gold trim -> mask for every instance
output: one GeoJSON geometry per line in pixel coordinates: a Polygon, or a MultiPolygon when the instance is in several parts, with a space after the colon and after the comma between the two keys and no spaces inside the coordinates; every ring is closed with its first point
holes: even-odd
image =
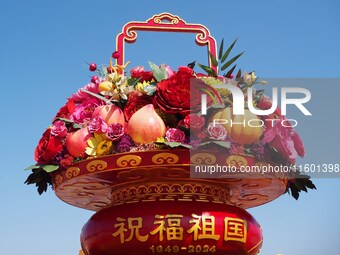
{"type": "Polygon", "coordinates": [[[66,170],[66,174],[65,174],[68,179],[70,179],[70,178],[78,176],[80,172],[80,168],[76,167],[71,167],[66,170]]]}
{"type": "MultiPolygon", "coordinates": [[[[258,242],[260,243],[258,243],[253,247],[249,250],[248,249],[248,253],[249,253],[255,249],[259,246],[262,245],[263,242],[263,238],[260,238],[262,239],[258,242]]],[[[260,250],[259,252],[256,254],[259,254],[260,250]]],[[[262,230],[261,231],[262,233],[262,230]]]]}
{"type": "Polygon", "coordinates": [[[94,172],[100,170],[98,171],[105,170],[107,167],[107,162],[102,160],[94,160],[90,162],[89,162],[86,167],[87,171],[90,172],[94,172]]]}
{"type": "Polygon", "coordinates": [[[56,186],[60,185],[63,181],[63,179],[62,175],[58,174],[55,176],[54,182],[56,186]]]}
{"type": "Polygon", "coordinates": [[[209,153],[205,153],[201,152],[203,153],[197,153],[191,156],[191,163],[196,164],[215,164],[217,159],[215,155],[209,153]]]}
{"type": "Polygon", "coordinates": [[[172,153],[158,153],[152,157],[152,162],[157,165],[164,164],[175,164],[179,161],[179,157],[176,155],[172,153]]]}
{"type": "Polygon", "coordinates": [[[247,160],[244,157],[236,155],[232,155],[230,156],[226,159],[226,163],[229,165],[233,167],[234,166],[238,168],[240,168],[242,166],[247,166],[248,164],[247,160]]]}
{"type": "Polygon", "coordinates": [[[135,167],[141,164],[142,160],[143,159],[139,156],[133,155],[124,155],[126,156],[119,157],[116,162],[118,167],[135,167]]]}
{"type": "Polygon", "coordinates": [[[217,186],[203,184],[197,183],[156,183],[142,184],[138,186],[131,186],[113,190],[111,194],[113,206],[114,205],[125,203],[138,202],[161,201],[186,201],[207,202],[231,204],[230,199],[231,194],[229,189],[217,186]]]}

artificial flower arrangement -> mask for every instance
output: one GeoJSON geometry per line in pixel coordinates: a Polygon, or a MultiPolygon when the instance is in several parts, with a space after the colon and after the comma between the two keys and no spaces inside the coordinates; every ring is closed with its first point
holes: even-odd
{"type": "MultiPolygon", "coordinates": [[[[124,65],[114,65],[110,59],[110,65],[99,70],[94,62],[89,65],[89,70],[96,73],[89,83],[72,95],[52,120],[51,126],[46,129],[35,150],[34,158],[37,163],[27,168],[32,171],[25,183],[37,185],[39,194],[43,193],[52,182],[49,173],[56,171],[62,171],[79,161],[119,153],[181,147],[192,149],[211,145],[220,146],[230,154],[248,154],[265,161],[274,161],[289,165],[294,164],[296,157],[306,155],[302,141],[294,128],[283,127],[279,120],[272,125],[254,127],[246,126],[242,131],[227,124],[213,124],[207,120],[213,118],[222,118],[231,119],[235,118],[231,111],[233,103],[233,97],[228,89],[214,89],[215,84],[229,84],[238,87],[244,91],[249,87],[253,88],[253,105],[259,109],[265,110],[271,108],[273,102],[260,90],[255,90],[254,85],[259,83],[266,84],[256,77],[254,72],[242,74],[240,69],[234,78],[235,64],[222,76],[218,76],[212,67],[196,64],[208,74],[194,72],[195,62],[180,67],[175,70],[165,64],[159,66],[149,61],[150,69],[146,70],[141,66],[132,68],[127,76],[129,62],[124,65]],[[199,105],[193,105],[195,94],[199,95],[202,90],[210,96],[208,100],[208,117],[200,115],[199,105]],[[191,80],[197,80],[197,94],[190,87],[191,80]],[[225,107],[216,107],[217,101],[225,107]]],[[[226,70],[243,54],[241,53],[228,60],[228,56],[236,42],[236,39],[224,53],[222,40],[217,60],[211,53],[212,64],[216,67],[220,64],[222,72],[226,70]]],[[[288,181],[287,190],[297,199],[301,190],[307,192],[307,188],[314,189],[314,185],[306,175],[288,181]]],[[[270,119],[284,119],[278,107],[270,119]]],[[[264,118],[253,114],[247,110],[244,118],[259,119],[264,118]]],[[[117,51],[112,54],[113,59],[120,58],[117,51]]]]}

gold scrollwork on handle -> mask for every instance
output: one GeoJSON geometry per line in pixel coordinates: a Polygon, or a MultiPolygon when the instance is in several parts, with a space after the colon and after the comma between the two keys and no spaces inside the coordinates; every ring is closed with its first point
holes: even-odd
{"type": "Polygon", "coordinates": [[[62,175],[58,174],[57,174],[54,179],[54,182],[56,186],[60,185],[63,181],[63,179],[62,175]]]}
{"type": "Polygon", "coordinates": [[[236,155],[232,155],[230,156],[226,159],[226,163],[231,166],[233,166],[239,168],[242,166],[247,166],[248,164],[247,159],[241,156],[236,155]]]}
{"type": "Polygon", "coordinates": [[[191,159],[191,163],[196,164],[215,164],[217,159],[215,158],[217,157],[212,154],[208,153],[197,153],[193,155],[192,155],[191,159]]]}
{"type": "Polygon", "coordinates": [[[124,155],[126,156],[119,157],[116,162],[118,167],[135,167],[141,164],[142,160],[140,156],[134,155],[124,155]]]}
{"type": "MultiPolygon", "coordinates": [[[[157,24],[165,23],[167,22],[162,22],[165,20],[171,23],[172,24],[178,24],[180,18],[178,16],[174,16],[168,13],[164,13],[162,14],[153,16],[152,18],[147,21],[153,20],[153,22],[157,24]]],[[[184,23],[184,22],[182,19],[181,21],[184,23]]]]}
{"type": "Polygon", "coordinates": [[[73,177],[75,177],[79,175],[80,171],[81,170],[77,167],[71,167],[67,169],[66,172],[66,177],[69,179],[73,177]]]}
{"type": "Polygon", "coordinates": [[[152,157],[152,161],[153,163],[158,165],[163,164],[175,164],[179,161],[179,157],[176,155],[172,153],[158,153],[152,157]]]}
{"type": "Polygon", "coordinates": [[[87,165],[86,168],[88,172],[94,172],[100,170],[98,171],[102,170],[105,170],[107,167],[107,162],[102,160],[92,160],[94,161],[90,161],[87,165]]]}

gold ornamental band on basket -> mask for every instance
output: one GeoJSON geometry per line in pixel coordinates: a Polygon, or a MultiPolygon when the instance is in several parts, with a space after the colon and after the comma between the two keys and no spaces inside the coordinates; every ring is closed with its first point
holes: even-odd
{"type": "Polygon", "coordinates": [[[89,63],[89,70],[94,73],[89,83],[72,95],[54,117],[50,127],[46,129],[35,151],[35,164],[27,169],[33,171],[26,180],[26,184],[35,184],[41,195],[50,184],[58,198],[71,205],[96,212],[81,230],[82,255],[177,254],[200,253],[238,255],[258,255],[263,241],[261,227],[245,209],[265,204],[289,191],[296,200],[300,192],[316,188],[307,175],[303,175],[294,167],[297,157],[306,155],[302,140],[281,111],[263,91],[254,88],[267,82],[258,80],[254,72],[248,73],[236,68],[236,61],[243,53],[229,57],[237,40],[225,49],[223,39],[219,47],[207,28],[200,24],[191,24],[170,13],[162,13],[142,22],[135,21],[127,23],[117,37],[115,50],[108,66],[101,69],[94,63],[89,63]],[[166,64],[155,64],[149,61],[149,69],[139,65],[128,70],[130,62],[125,60],[125,43],[135,43],[139,31],[149,32],[196,33],[196,44],[208,47],[208,65],[192,62],[173,69],[166,64]],[[245,107],[242,114],[233,114],[237,102],[251,101],[257,109],[271,113],[263,115],[255,114],[245,107]],[[240,100],[233,94],[236,89],[243,95],[240,100]],[[282,165],[290,171],[266,171],[270,169],[282,169],[282,165]],[[217,173],[216,169],[228,170],[217,173]],[[255,169],[263,171],[241,171],[255,169]],[[245,123],[236,126],[231,123],[245,123]],[[226,121],[216,123],[217,119],[226,121]]]}

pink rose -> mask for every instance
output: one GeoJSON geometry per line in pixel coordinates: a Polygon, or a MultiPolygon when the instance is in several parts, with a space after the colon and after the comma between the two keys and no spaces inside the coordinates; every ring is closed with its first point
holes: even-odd
{"type": "Polygon", "coordinates": [[[94,117],[90,122],[88,128],[89,132],[92,133],[102,133],[106,132],[106,131],[108,127],[106,123],[102,118],[103,117],[97,116],[99,117],[94,117]]]}
{"type": "Polygon", "coordinates": [[[218,124],[210,123],[207,129],[208,134],[210,139],[222,141],[226,139],[227,138],[227,134],[226,130],[222,125],[218,124]]]}
{"type": "Polygon", "coordinates": [[[185,138],[185,134],[182,130],[175,128],[171,128],[167,130],[165,136],[168,142],[180,142],[180,143],[184,142],[185,138]]]}
{"type": "Polygon", "coordinates": [[[83,101],[83,102],[76,107],[75,112],[71,115],[70,119],[74,121],[74,122],[78,124],[82,124],[86,122],[89,122],[95,109],[99,106],[104,104],[104,102],[96,98],[90,98],[83,101]]]}
{"type": "Polygon", "coordinates": [[[51,131],[51,135],[56,136],[62,138],[66,137],[67,133],[68,132],[66,127],[64,121],[58,120],[54,122],[53,123],[51,131]]]}
{"type": "Polygon", "coordinates": [[[205,118],[203,116],[199,116],[195,114],[190,114],[185,117],[183,122],[186,127],[191,129],[191,130],[195,132],[201,129],[205,124],[205,118]]]}
{"type": "Polygon", "coordinates": [[[114,123],[109,126],[108,127],[106,131],[106,135],[110,140],[115,142],[116,141],[120,140],[124,135],[125,133],[124,126],[122,124],[118,123],[114,123]]]}

